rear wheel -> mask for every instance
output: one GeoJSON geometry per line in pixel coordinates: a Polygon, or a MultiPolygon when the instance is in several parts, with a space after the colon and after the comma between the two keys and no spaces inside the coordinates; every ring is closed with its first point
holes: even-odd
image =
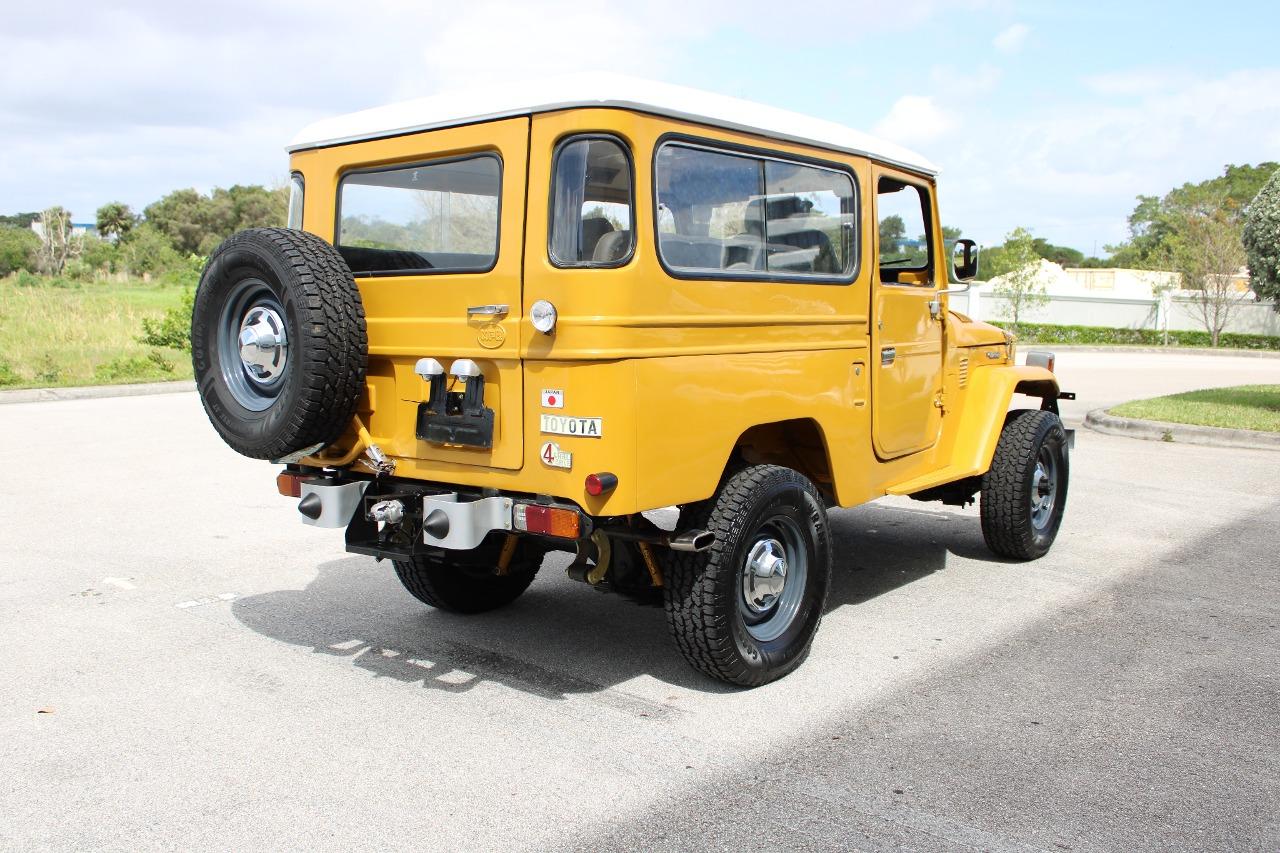
{"type": "Polygon", "coordinates": [[[702,528],[714,533],[717,540],[707,552],[672,554],[664,587],[666,614],[676,645],[693,666],[716,679],[743,686],[758,686],[786,675],[806,658],[823,613],[832,569],[825,506],[812,483],[796,471],[778,466],[757,464],[728,476],[712,499],[683,509],[679,529],[702,528]]]}
{"type": "Polygon", "coordinates": [[[1002,556],[1023,560],[1037,559],[1047,553],[1056,538],[1066,505],[1069,471],[1066,434],[1058,417],[1051,412],[1024,410],[1010,413],[1003,428],[990,469],[982,476],[981,517],[984,538],[992,551],[1002,556]]]}
{"type": "Polygon", "coordinates": [[[509,534],[493,533],[475,550],[464,552],[446,551],[440,556],[424,555],[408,560],[397,560],[394,565],[398,577],[406,590],[421,602],[441,610],[466,614],[479,613],[503,607],[518,598],[534,580],[546,552],[533,541],[523,536],[517,539],[504,569],[500,569],[503,548],[509,534]]]}

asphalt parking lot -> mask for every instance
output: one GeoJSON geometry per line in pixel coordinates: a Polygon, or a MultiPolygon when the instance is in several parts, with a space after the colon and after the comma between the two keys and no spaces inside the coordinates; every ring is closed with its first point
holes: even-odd
{"type": "MultiPolygon", "coordinates": [[[[461,618],[426,609],[402,590],[387,565],[343,553],[340,533],[301,526],[292,501],[276,496],[272,468],[226,450],[207,423],[194,393],[158,396],[0,406],[0,648],[0,847],[7,849],[559,849],[1280,850],[1280,452],[1185,446],[1079,432],[1066,518],[1055,550],[1034,565],[1004,563],[985,551],[975,511],[891,499],[831,515],[838,556],[830,606],[808,663],[788,679],[753,691],[728,690],[688,669],[668,640],[663,614],[567,580],[555,555],[527,594],[506,611],[461,618]]],[[[1082,397],[1063,412],[1070,423],[1098,404],[1210,384],[1280,381],[1280,360],[1072,353],[1060,357],[1059,375],[1082,397]]]]}

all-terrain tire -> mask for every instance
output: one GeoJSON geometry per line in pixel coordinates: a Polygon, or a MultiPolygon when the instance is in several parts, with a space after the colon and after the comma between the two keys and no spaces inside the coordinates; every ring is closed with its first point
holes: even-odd
{"type": "Polygon", "coordinates": [[[475,614],[499,608],[511,603],[527,589],[536,576],[545,553],[533,540],[521,537],[505,574],[496,574],[504,534],[493,533],[479,547],[469,552],[446,551],[441,555],[422,555],[410,560],[398,560],[394,563],[396,574],[407,591],[420,601],[434,608],[462,614],[475,614]]]}
{"type": "Polygon", "coordinates": [[[728,474],[712,499],[682,508],[678,530],[702,528],[715,534],[715,542],[708,551],[693,553],[673,552],[666,564],[664,603],[669,626],[678,649],[694,667],[716,679],[740,686],[757,686],[782,677],[800,665],[806,657],[824,611],[831,573],[830,539],[824,502],[811,482],[796,471],[775,465],[754,465],[728,474]],[[773,605],[779,608],[772,616],[751,612],[745,587],[750,555],[761,542],[774,538],[783,544],[789,565],[787,583],[800,582],[800,589],[778,594],[773,605]],[[784,601],[791,615],[786,622],[772,623],[773,618],[782,618],[784,601]]]}
{"type": "Polygon", "coordinates": [[[1008,414],[989,470],[982,477],[980,514],[984,538],[989,548],[998,555],[1019,560],[1033,560],[1046,554],[1056,538],[1066,505],[1069,475],[1069,459],[1066,434],[1057,415],[1047,411],[1019,410],[1008,414]]]}
{"type": "Polygon", "coordinates": [[[335,249],[319,237],[302,231],[280,228],[260,228],[241,231],[224,241],[209,258],[198,287],[192,321],[192,358],[196,382],[206,414],[223,440],[240,454],[255,458],[276,460],[316,451],[337,439],[350,424],[366,382],[367,334],[363,306],[351,271],[335,249]],[[266,382],[241,361],[236,337],[241,323],[254,309],[270,308],[272,322],[281,321],[286,342],[279,350],[279,371],[266,382]]]}

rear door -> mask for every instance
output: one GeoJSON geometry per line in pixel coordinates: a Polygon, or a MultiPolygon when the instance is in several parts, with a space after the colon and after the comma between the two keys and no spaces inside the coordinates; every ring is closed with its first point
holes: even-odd
{"type": "Polygon", "coordinates": [[[480,466],[519,469],[523,459],[522,372],[519,358],[522,268],[529,118],[524,117],[408,136],[380,143],[397,145],[405,154],[394,162],[352,169],[339,174],[335,243],[358,278],[368,321],[371,389],[394,389],[398,424],[393,455],[480,466]],[[426,357],[442,364],[450,391],[461,391],[466,385],[448,376],[457,361],[474,360],[484,378],[484,406],[493,410],[492,448],[442,441],[425,441],[415,436],[418,405],[429,399],[430,385],[415,373],[415,364],[426,357]]]}
{"type": "Polygon", "coordinates": [[[876,187],[877,255],[878,273],[873,290],[872,412],[874,444],[877,455],[886,460],[932,448],[940,432],[943,367],[942,321],[930,310],[939,290],[936,227],[931,186],[924,180],[879,166],[872,172],[876,187]]]}

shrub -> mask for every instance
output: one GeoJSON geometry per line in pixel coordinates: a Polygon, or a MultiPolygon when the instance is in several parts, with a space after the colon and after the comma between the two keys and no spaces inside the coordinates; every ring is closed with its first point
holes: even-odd
{"type": "Polygon", "coordinates": [[[1280,170],[1277,170],[1253,199],[1246,212],[1243,239],[1248,258],[1252,289],[1261,297],[1275,300],[1274,309],[1280,312],[1280,170]]]}
{"type": "Polygon", "coordinates": [[[98,365],[94,371],[94,381],[105,384],[166,378],[174,372],[174,365],[166,359],[157,351],[153,350],[146,356],[122,356],[98,365]]]}
{"type": "Polygon", "coordinates": [[[150,346],[171,348],[189,352],[191,346],[190,335],[192,315],[194,307],[194,290],[189,289],[184,292],[182,302],[178,307],[167,310],[159,320],[148,318],[142,319],[142,334],[136,339],[141,343],[150,346]]]}
{"type": "MultiPolygon", "coordinates": [[[[1019,324],[1018,339],[1023,343],[1082,345],[1126,345],[1159,346],[1163,344],[1163,332],[1155,330],[1024,323],[1019,324]]],[[[1251,350],[1280,350],[1280,337],[1248,334],[1224,333],[1219,338],[1220,347],[1251,350]]],[[[1194,347],[1211,347],[1209,332],[1193,330],[1170,330],[1168,334],[1171,346],[1194,347]]],[[[993,320],[993,325],[1005,327],[1005,323],[993,320]]]]}
{"type": "Polygon", "coordinates": [[[0,387],[20,384],[23,380],[12,368],[7,361],[0,359],[0,387]]]}
{"type": "Polygon", "coordinates": [[[33,270],[36,266],[40,240],[38,236],[28,228],[20,228],[0,225],[0,277],[21,270],[33,270]]]}

